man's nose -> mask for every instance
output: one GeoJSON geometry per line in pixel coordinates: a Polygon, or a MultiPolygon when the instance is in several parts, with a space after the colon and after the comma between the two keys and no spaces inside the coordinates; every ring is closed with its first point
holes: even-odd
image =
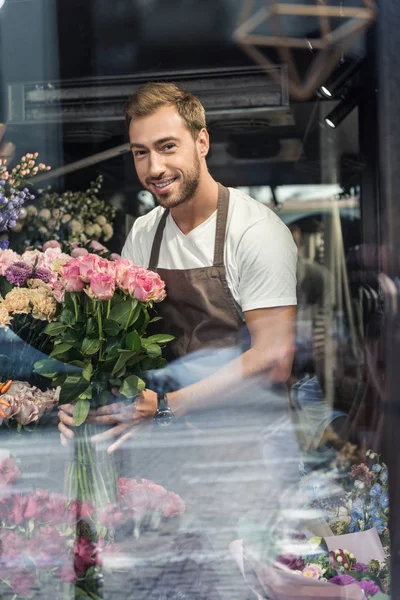
{"type": "Polygon", "coordinates": [[[165,170],[165,168],[162,160],[158,153],[153,153],[151,154],[150,155],[150,173],[149,173],[152,178],[160,178],[163,174],[165,170]]]}

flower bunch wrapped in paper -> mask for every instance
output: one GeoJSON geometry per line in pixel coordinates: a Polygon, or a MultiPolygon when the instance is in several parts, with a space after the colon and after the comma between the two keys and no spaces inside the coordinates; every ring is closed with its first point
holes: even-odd
{"type": "Polygon", "coordinates": [[[102,505],[112,502],[116,492],[116,464],[105,451],[100,460],[94,460],[90,438],[95,433],[94,426],[85,423],[90,410],[116,401],[115,389],[119,389],[119,395],[129,403],[145,388],[144,378],[147,371],[163,366],[162,347],[173,338],[168,335],[146,335],[148,325],[158,317],[151,314],[154,304],[163,300],[165,296],[164,284],[158,274],[136,266],[126,260],[110,261],[94,254],[87,254],[70,260],[61,267],[61,286],[58,291],[58,298],[62,305],[53,320],[45,329],[45,334],[51,338],[53,348],[48,359],[40,360],[35,366],[35,372],[52,380],[53,386],[61,386],[59,403],[75,403],[74,420],[81,430],[77,437],[77,460],[71,467],[68,479],[70,483],[70,495],[88,499],[94,499],[102,505]],[[106,468],[103,476],[99,471],[99,462],[106,468]],[[67,372],[66,368],[75,369],[73,373],[67,372]]]}
{"type": "Polygon", "coordinates": [[[296,514],[297,527],[287,526],[288,518],[283,518],[265,547],[252,543],[251,538],[237,540],[231,544],[231,551],[247,583],[259,597],[271,600],[310,598],[332,598],[363,599],[390,592],[390,546],[388,526],[388,477],[387,468],[376,453],[369,451],[367,455],[374,465],[356,464],[340,480],[346,491],[337,487],[333,496],[323,495],[320,475],[314,474],[308,484],[318,495],[308,507],[288,508],[288,514],[296,514]],[[316,535],[311,535],[314,528],[316,535]]]}
{"type": "Polygon", "coordinates": [[[171,521],[184,512],[185,506],[180,497],[153,482],[145,480],[139,481],[123,478],[119,480],[117,501],[115,505],[106,507],[98,514],[92,501],[69,500],[61,494],[39,488],[29,493],[19,493],[13,485],[21,473],[11,457],[0,462],[0,598],[31,598],[34,590],[38,590],[42,597],[55,598],[84,597],[95,598],[94,590],[101,590],[101,567],[122,551],[119,529],[131,527],[138,538],[145,519],[154,526],[162,521],[171,521]],[[100,535],[92,535],[100,521],[101,525],[100,535]]]}

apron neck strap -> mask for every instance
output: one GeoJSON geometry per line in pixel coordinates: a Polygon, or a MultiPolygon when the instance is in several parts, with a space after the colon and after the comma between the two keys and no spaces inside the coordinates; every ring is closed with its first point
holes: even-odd
{"type": "MultiPolygon", "coordinates": [[[[218,196],[217,213],[216,230],[214,254],[213,266],[224,266],[224,253],[225,237],[228,214],[229,206],[229,190],[225,187],[218,183],[218,196]]],[[[163,234],[165,227],[167,218],[169,213],[169,209],[165,209],[158,225],[153,242],[149,263],[149,270],[156,271],[158,264],[161,245],[163,234]]]]}
{"type": "Polygon", "coordinates": [[[162,239],[167,217],[169,213],[169,209],[165,209],[163,213],[157,228],[153,242],[150,258],[149,265],[149,270],[154,271],[157,269],[162,239]]]}
{"type": "Polygon", "coordinates": [[[229,208],[229,190],[218,182],[218,197],[217,212],[216,231],[214,251],[214,257],[213,266],[224,266],[224,252],[226,228],[229,208]]]}

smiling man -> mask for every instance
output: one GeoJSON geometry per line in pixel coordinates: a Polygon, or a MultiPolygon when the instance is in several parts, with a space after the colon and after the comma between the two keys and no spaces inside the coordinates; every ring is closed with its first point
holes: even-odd
{"type": "MultiPolygon", "coordinates": [[[[153,194],[159,206],[136,220],[123,248],[122,257],[158,272],[166,283],[167,299],[156,307],[163,319],[162,328],[176,337],[169,349],[171,358],[181,358],[200,350],[239,346],[243,337],[243,330],[248,330],[250,343],[237,358],[203,379],[170,393],[165,400],[174,415],[179,416],[213,406],[227,396],[227,390],[235,389],[251,377],[262,376],[275,383],[284,383],[289,376],[293,357],[297,251],[290,232],[276,214],[265,206],[237,190],[225,187],[213,179],[205,161],[210,148],[204,109],[198,98],[170,83],[149,83],[139,88],[126,105],[125,113],[136,172],[142,185],[153,194]]],[[[136,424],[157,414],[157,396],[152,390],[145,390],[136,400],[129,415],[122,407],[124,417],[118,413],[118,405],[102,407],[92,419],[99,423],[117,425],[97,438],[103,440],[121,436],[110,448],[111,452],[131,434],[136,424]]],[[[68,407],[63,406],[60,415],[60,431],[69,438],[74,434],[65,426],[74,424],[68,407]]]]}

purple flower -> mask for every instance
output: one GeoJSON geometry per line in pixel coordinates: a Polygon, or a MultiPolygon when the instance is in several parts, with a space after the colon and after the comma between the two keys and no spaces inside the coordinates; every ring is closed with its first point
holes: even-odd
{"type": "Polygon", "coordinates": [[[337,585],[344,586],[349,585],[356,582],[354,578],[349,575],[337,575],[328,581],[337,585]]]}
{"type": "Polygon", "coordinates": [[[38,279],[44,282],[44,283],[48,283],[51,282],[52,278],[52,274],[50,270],[43,267],[36,267],[34,270],[33,276],[32,278],[38,279]]]}
{"type": "Polygon", "coordinates": [[[368,567],[365,563],[357,562],[352,566],[353,570],[363,572],[368,572],[368,567]]]}
{"type": "Polygon", "coordinates": [[[5,276],[8,281],[14,285],[19,287],[25,284],[28,279],[30,278],[32,271],[31,267],[25,263],[21,261],[14,263],[7,268],[5,272],[5,276]]]}
{"type": "Polygon", "coordinates": [[[9,241],[7,240],[3,240],[1,241],[0,242],[0,250],[5,250],[9,248],[9,241]]]}
{"type": "Polygon", "coordinates": [[[379,588],[373,581],[369,580],[362,580],[357,582],[359,586],[364,592],[367,598],[371,598],[378,593],[379,593],[380,589],[379,588]]]}
{"type": "Polygon", "coordinates": [[[291,554],[286,554],[278,556],[276,563],[284,566],[291,570],[303,570],[305,564],[303,560],[298,556],[291,554]]]}

